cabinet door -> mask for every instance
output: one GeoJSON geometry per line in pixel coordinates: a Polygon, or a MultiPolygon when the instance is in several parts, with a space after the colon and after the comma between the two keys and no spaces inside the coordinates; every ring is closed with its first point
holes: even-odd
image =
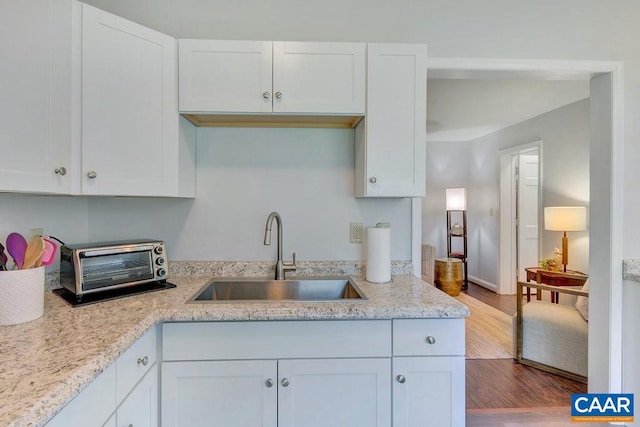
{"type": "Polygon", "coordinates": [[[181,112],[272,112],[272,42],[250,41],[185,40],[179,40],[179,92],[181,112]]]}
{"type": "Polygon", "coordinates": [[[178,195],[178,132],[176,58],[176,42],[173,38],[87,5],[82,6],[82,174],[82,193],[90,195],[136,195],[153,196],[178,195]]]}
{"type": "Polygon", "coordinates": [[[367,93],[367,108],[366,117],[356,128],[356,197],[421,197],[425,196],[426,144],[426,45],[380,44],[368,44],[367,93]]]}
{"type": "Polygon", "coordinates": [[[96,426],[110,425],[111,415],[116,409],[115,397],[116,379],[116,365],[112,364],[107,368],[57,414],[46,425],[46,427],[73,427],[96,426]]]}
{"type": "Polygon", "coordinates": [[[162,366],[162,426],[167,427],[201,427],[215,425],[230,427],[277,427],[277,361],[207,361],[205,362],[165,362],[162,366]]]}
{"type": "Polygon", "coordinates": [[[157,365],[154,365],[138,384],[135,387],[117,410],[117,425],[123,427],[131,426],[140,427],[158,427],[158,376],[157,365]]]}
{"type": "Polygon", "coordinates": [[[278,365],[278,427],[316,427],[389,426],[391,422],[391,395],[390,358],[373,358],[371,359],[333,359],[279,360],[278,365]]]}
{"type": "Polygon", "coordinates": [[[453,427],[465,425],[465,361],[462,355],[452,357],[393,357],[393,427],[415,427],[427,425],[437,427],[453,427]]]}
{"type": "Polygon", "coordinates": [[[286,113],[364,114],[365,88],[365,43],[317,43],[295,42],[273,42],[273,112],[286,113]]]}
{"type": "Polygon", "coordinates": [[[0,16],[0,51],[2,55],[0,62],[0,191],[63,193],[70,193],[70,171],[71,135],[70,130],[71,0],[3,1],[0,16]]]}

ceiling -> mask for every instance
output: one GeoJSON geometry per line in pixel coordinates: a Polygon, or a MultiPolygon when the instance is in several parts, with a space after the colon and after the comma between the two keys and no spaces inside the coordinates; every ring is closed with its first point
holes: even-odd
{"type": "Polygon", "coordinates": [[[427,141],[432,142],[464,142],[473,140],[569,104],[589,97],[589,77],[584,75],[560,76],[521,75],[512,73],[484,71],[479,72],[438,70],[430,71],[428,75],[427,120],[427,141]]]}

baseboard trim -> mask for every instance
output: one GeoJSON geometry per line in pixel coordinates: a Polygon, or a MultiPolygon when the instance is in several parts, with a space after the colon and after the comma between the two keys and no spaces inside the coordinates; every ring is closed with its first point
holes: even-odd
{"type": "Polygon", "coordinates": [[[491,283],[484,280],[470,275],[468,278],[469,280],[470,281],[478,285],[488,289],[496,293],[498,293],[498,288],[496,284],[491,283]]]}

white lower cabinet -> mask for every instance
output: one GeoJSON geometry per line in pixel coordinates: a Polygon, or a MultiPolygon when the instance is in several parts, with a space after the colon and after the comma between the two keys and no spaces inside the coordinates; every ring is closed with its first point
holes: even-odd
{"type": "Polygon", "coordinates": [[[230,427],[262,427],[389,426],[391,422],[390,406],[391,402],[390,358],[374,358],[370,359],[318,359],[170,362],[163,363],[162,384],[162,426],[200,427],[215,425],[230,427]]]}
{"type": "Polygon", "coordinates": [[[144,335],[107,368],[45,425],[48,427],[158,427],[158,368],[156,363],[158,327],[154,327],[144,335]]]}
{"type": "Polygon", "coordinates": [[[393,357],[393,427],[429,426],[434,427],[465,426],[465,381],[464,377],[465,361],[463,356],[452,357],[393,357]]]}
{"type": "Polygon", "coordinates": [[[389,426],[391,422],[391,399],[390,358],[373,358],[371,359],[332,359],[282,360],[278,362],[278,427],[320,427],[389,426]]]}
{"type": "Polygon", "coordinates": [[[192,427],[218,425],[222,426],[277,427],[277,362],[273,360],[261,361],[209,361],[187,362],[167,362],[162,365],[162,426],[188,426],[192,427]]]}
{"type": "Polygon", "coordinates": [[[154,364],[141,381],[131,392],[117,410],[116,417],[118,427],[158,427],[158,372],[157,365],[154,364]]]}

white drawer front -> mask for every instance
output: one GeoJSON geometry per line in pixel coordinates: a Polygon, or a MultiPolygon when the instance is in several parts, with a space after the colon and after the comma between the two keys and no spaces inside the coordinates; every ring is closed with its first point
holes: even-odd
{"type": "Polygon", "coordinates": [[[157,357],[157,327],[154,327],[144,335],[118,358],[117,363],[117,381],[116,385],[117,397],[117,404],[120,404],[127,395],[156,361],[157,357]]]}
{"type": "Polygon", "coordinates": [[[230,322],[168,323],[163,324],[163,360],[199,360],[244,359],[348,357],[389,357],[391,353],[391,320],[373,320],[371,321],[276,321],[230,322]]]}
{"type": "Polygon", "coordinates": [[[393,321],[393,356],[447,355],[449,356],[465,354],[465,326],[464,319],[402,319],[393,321]]]}

